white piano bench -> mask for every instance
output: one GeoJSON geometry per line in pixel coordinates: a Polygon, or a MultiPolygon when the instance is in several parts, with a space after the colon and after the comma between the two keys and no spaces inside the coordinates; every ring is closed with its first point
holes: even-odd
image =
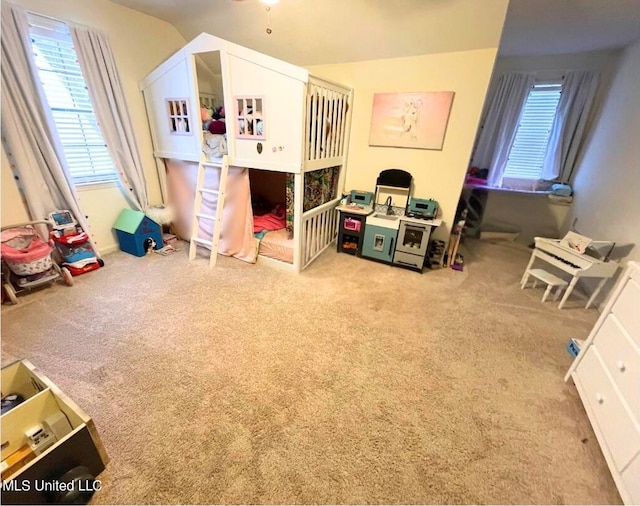
{"type": "Polygon", "coordinates": [[[545,269],[534,268],[526,271],[521,284],[521,289],[525,288],[530,275],[534,278],[532,287],[535,288],[537,284],[538,280],[546,284],[547,286],[542,298],[542,302],[545,302],[553,289],[556,288],[553,300],[557,301],[563,289],[567,287],[568,283],[562,279],[544,270],[545,269]]]}

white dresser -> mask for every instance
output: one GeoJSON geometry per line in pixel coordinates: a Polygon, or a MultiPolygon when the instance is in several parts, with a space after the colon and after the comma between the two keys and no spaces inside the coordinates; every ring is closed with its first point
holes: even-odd
{"type": "Polygon", "coordinates": [[[640,263],[629,262],[627,269],[614,289],[604,310],[565,377],[565,381],[571,377],[574,381],[621,496],[625,504],[640,504],[640,263]]]}

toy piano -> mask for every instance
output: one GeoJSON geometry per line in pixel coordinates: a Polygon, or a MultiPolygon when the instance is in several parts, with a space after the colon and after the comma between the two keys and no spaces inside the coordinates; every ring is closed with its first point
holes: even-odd
{"type": "Polygon", "coordinates": [[[529,263],[521,281],[521,284],[537,258],[571,275],[572,278],[558,306],[561,310],[580,277],[601,278],[595,290],[588,300],[585,308],[589,308],[599,293],[606,281],[614,275],[619,266],[617,262],[604,259],[597,258],[586,253],[582,253],[563,244],[563,240],[547,238],[535,237],[535,249],[534,249],[529,263]]]}

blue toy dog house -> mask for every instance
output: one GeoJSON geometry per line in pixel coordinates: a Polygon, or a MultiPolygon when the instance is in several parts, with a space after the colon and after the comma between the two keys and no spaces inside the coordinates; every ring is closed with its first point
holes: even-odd
{"type": "Polygon", "coordinates": [[[136,256],[140,257],[145,255],[147,251],[147,246],[151,240],[155,242],[155,249],[163,247],[162,232],[160,226],[140,211],[129,209],[123,209],[113,227],[116,233],[121,250],[136,256]]]}

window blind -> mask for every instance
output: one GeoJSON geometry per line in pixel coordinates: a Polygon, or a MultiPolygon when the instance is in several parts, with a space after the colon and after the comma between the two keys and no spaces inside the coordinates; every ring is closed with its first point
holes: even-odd
{"type": "Polygon", "coordinates": [[[505,178],[528,179],[539,179],[548,145],[551,130],[556,113],[561,94],[562,84],[537,84],[531,89],[523,109],[519,125],[517,129],[515,139],[511,148],[504,175],[505,178]]]}
{"type": "Polygon", "coordinates": [[[99,127],[90,98],[77,58],[69,30],[64,22],[30,13],[28,15],[31,43],[40,80],[56,127],[72,178],[77,185],[117,181],[116,170],[99,127]]]}

